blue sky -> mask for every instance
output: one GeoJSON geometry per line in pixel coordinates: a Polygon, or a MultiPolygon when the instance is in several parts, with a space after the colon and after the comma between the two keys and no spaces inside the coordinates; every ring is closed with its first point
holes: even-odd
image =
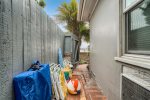
{"type": "MultiPolygon", "coordinates": [[[[57,13],[58,15],[58,7],[64,2],[70,3],[69,2],[72,0],[45,0],[46,4],[46,7],[44,9],[49,16],[54,19],[54,17],[57,13]]],[[[64,23],[62,24],[58,24],[58,25],[64,32],[68,32],[67,31],[64,26],[65,26],[64,23]]]]}
{"type": "Polygon", "coordinates": [[[47,13],[49,16],[53,16],[57,14],[59,12],[57,11],[58,7],[62,4],[61,3],[65,2],[69,2],[68,3],[72,0],[45,0],[46,4],[46,7],[44,9],[47,13]]]}

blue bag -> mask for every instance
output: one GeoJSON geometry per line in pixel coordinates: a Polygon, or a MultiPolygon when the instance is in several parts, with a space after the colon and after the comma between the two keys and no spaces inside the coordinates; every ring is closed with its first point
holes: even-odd
{"type": "Polygon", "coordinates": [[[47,64],[42,64],[44,65],[40,65],[40,69],[38,70],[33,71],[31,70],[24,72],[20,74],[15,77],[14,77],[13,81],[15,93],[15,100],[51,100],[52,92],[52,85],[50,75],[49,65],[47,64]]]}

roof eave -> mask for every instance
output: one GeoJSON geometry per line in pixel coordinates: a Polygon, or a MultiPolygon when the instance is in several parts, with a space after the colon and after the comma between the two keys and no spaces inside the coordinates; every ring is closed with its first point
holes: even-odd
{"type": "Polygon", "coordinates": [[[91,18],[95,10],[97,5],[100,0],[94,0],[96,1],[92,0],[80,0],[79,7],[79,9],[77,19],[79,21],[89,21],[91,18]],[[91,6],[88,5],[89,3],[90,5],[91,6]]]}

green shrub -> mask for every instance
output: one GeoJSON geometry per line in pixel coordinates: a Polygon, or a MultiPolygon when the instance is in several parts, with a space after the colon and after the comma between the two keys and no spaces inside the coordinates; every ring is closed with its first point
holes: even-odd
{"type": "Polygon", "coordinates": [[[40,6],[44,8],[46,5],[46,4],[44,0],[40,0],[39,3],[40,6]]]}

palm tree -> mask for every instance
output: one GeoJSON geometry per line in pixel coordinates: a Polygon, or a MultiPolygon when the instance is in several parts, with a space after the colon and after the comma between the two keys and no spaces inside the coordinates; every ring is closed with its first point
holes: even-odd
{"type": "Polygon", "coordinates": [[[86,42],[89,42],[90,40],[90,36],[89,32],[90,34],[89,23],[81,22],[79,24],[79,31],[81,35],[81,37],[83,37],[86,42]]]}
{"type": "Polygon", "coordinates": [[[65,3],[67,2],[62,3],[58,9],[59,13],[57,16],[60,21],[67,23],[67,29],[71,32],[77,36],[78,36],[79,40],[80,40],[79,43],[79,48],[81,44],[81,40],[83,36],[84,38],[88,43],[89,39],[89,27],[87,27],[87,23],[83,22],[78,22],[77,20],[78,8],[78,4],[76,0],[71,0],[71,2],[69,3],[65,3]]]}

